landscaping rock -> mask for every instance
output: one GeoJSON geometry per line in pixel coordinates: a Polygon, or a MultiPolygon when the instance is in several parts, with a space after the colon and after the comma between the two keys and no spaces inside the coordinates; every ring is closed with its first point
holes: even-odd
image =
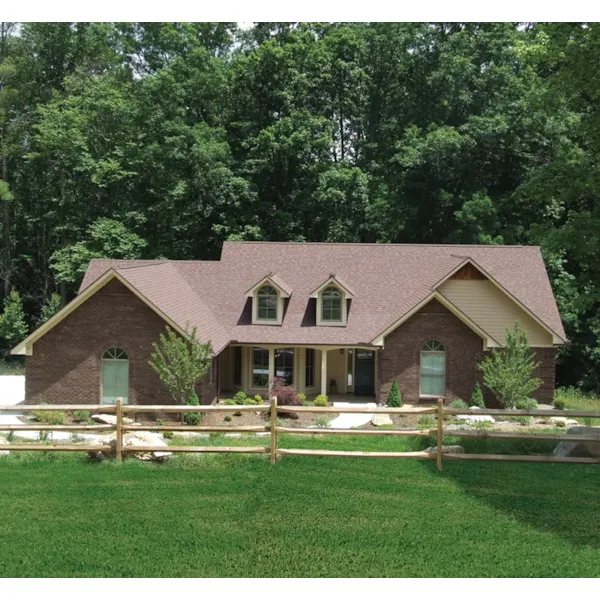
{"type": "MultiPolygon", "coordinates": [[[[452,445],[446,446],[442,445],[442,454],[464,454],[464,448],[459,445],[452,445]]],[[[426,452],[431,453],[437,453],[437,446],[427,448],[426,452]]]]}
{"type": "MultiPolygon", "coordinates": [[[[124,434],[123,439],[123,446],[146,446],[163,447],[167,450],[169,445],[163,440],[162,435],[152,432],[138,431],[124,434]]],[[[115,455],[116,437],[116,433],[112,433],[106,436],[103,436],[95,440],[90,440],[89,445],[94,446],[108,445],[112,448],[109,452],[99,451],[100,452],[90,451],[87,453],[93,458],[101,460],[115,455]]],[[[140,451],[135,453],[127,453],[127,456],[132,456],[140,460],[145,461],[155,460],[162,461],[170,457],[173,453],[166,451],[155,451],[149,452],[140,451]]]]}
{"type": "Polygon", "coordinates": [[[375,414],[371,420],[372,425],[376,426],[393,425],[393,421],[388,414],[375,414]]]}
{"type": "MultiPolygon", "coordinates": [[[[0,446],[7,445],[9,445],[9,441],[2,437],[0,437],[0,446]]],[[[0,450],[0,456],[5,456],[9,454],[11,452],[8,450],[3,450],[0,450]]]]}
{"type": "Polygon", "coordinates": [[[554,423],[562,423],[566,426],[568,426],[575,425],[575,426],[579,425],[578,421],[565,417],[550,417],[550,421],[554,423]]]}
{"type": "MultiPolygon", "coordinates": [[[[106,414],[96,414],[91,416],[91,419],[97,422],[112,425],[116,425],[117,418],[116,415],[106,414]]],[[[134,420],[130,418],[124,417],[122,418],[123,424],[134,424],[134,420]]]]}
{"type": "MultiPolygon", "coordinates": [[[[486,422],[495,423],[495,419],[489,415],[474,415],[471,414],[467,415],[457,415],[455,420],[460,420],[464,421],[468,423],[482,422],[486,422]]],[[[479,407],[469,407],[472,409],[475,409],[479,407]]]]}
{"type": "Polygon", "coordinates": [[[600,428],[596,427],[577,426],[571,427],[567,430],[567,434],[579,435],[589,437],[594,437],[598,438],[598,442],[560,442],[555,449],[553,455],[559,457],[585,457],[600,458],[600,428]]]}
{"type": "Polygon", "coordinates": [[[226,433],[225,432],[224,437],[233,438],[241,438],[243,434],[239,433],[226,433]]]}

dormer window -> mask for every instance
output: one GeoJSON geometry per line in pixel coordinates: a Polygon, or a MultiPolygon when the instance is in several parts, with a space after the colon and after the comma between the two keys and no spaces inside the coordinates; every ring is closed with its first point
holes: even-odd
{"type": "Polygon", "coordinates": [[[262,321],[278,321],[278,294],[274,287],[270,285],[264,285],[257,291],[257,320],[262,321]]]}
{"type": "Polygon", "coordinates": [[[351,290],[337,277],[332,273],[328,279],[313,291],[310,295],[311,298],[316,298],[316,324],[319,326],[345,326],[347,321],[348,303],[354,296],[351,290]]]}
{"type": "Polygon", "coordinates": [[[284,299],[290,297],[291,293],[291,289],[278,277],[274,274],[270,273],[259,281],[246,292],[246,296],[252,299],[252,323],[258,325],[281,325],[283,320],[284,306],[284,299]]]}
{"type": "Polygon", "coordinates": [[[321,305],[321,321],[333,323],[342,323],[342,308],[343,294],[336,286],[329,286],[322,292],[321,305]]]}

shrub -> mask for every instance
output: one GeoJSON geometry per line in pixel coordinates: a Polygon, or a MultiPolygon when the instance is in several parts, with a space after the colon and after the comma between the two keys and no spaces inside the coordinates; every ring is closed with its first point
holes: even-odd
{"type": "Polygon", "coordinates": [[[566,408],[566,400],[562,397],[555,397],[554,402],[554,408],[558,410],[565,410],[566,408]]]}
{"type": "Polygon", "coordinates": [[[531,398],[525,398],[517,401],[515,407],[516,409],[523,410],[534,410],[538,408],[538,404],[536,400],[531,398]]]}
{"type": "Polygon", "coordinates": [[[254,404],[259,405],[261,405],[265,402],[260,394],[258,394],[254,396],[254,404]]]}
{"type": "Polygon", "coordinates": [[[528,416],[516,416],[515,418],[514,416],[514,421],[519,423],[521,425],[526,426],[531,424],[533,420],[532,417],[528,416]]]}
{"type": "Polygon", "coordinates": [[[425,414],[426,415],[421,415],[418,420],[418,425],[421,426],[431,426],[435,425],[436,421],[436,420],[433,415],[425,414]]]}
{"type": "Polygon", "coordinates": [[[224,417],[224,421],[229,422],[233,421],[232,420],[232,416],[231,415],[227,415],[224,417]]]}
{"type": "Polygon", "coordinates": [[[90,418],[91,414],[89,411],[75,411],[73,414],[73,420],[77,423],[87,423],[90,418]]]}
{"type": "Polygon", "coordinates": [[[272,396],[277,397],[278,405],[293,406],[302,406],[302,402],[298,398],[294,386],[290,385],[287,385],[284,379],[275,377],[273,380],[272,391],[272,396]]]}
{"type": "Polygon", "coordinates": [[[325,394],[320,394],[315,398],[314,402],[314,406],[321,407],[326,407],[328,404],[328,398],[325,394]]]}
{"type": "Polygon", "coordinates": [[[566,422],[564,421],[557,421],[553,423],[559,428],[566,428],[566,422]]]}
{"type": "Polygon", "coordinates": [[[168,439],[173,439],[174,435],[174,432],[172,431],[164,431],[163,434],[163,438],[168,439]]]}
{"type": "Polygon", "coordinates": [[[298,393],[297,396],[298,400],[305,406],[307,405],[306,396],[306,395],[302,393],[298,393]]]}
{"type": "Polygon", "coordinates": [[[247,404],[248,397],[247,396],[243,391],[239,391],[234,395],[233,399],[234,403],[238,405],[242,405],[247,404]]]}
{"type": "Polygon", "coordinates": [[[450,408],[455,409],[465,409],[469,408],[467,404],[461,399],[454,399],[450,404],[450,408]]]}
{"type": "Polygon", "coordinates": [[[329,424],[330,421],[328,417],[324,416],[319,416],[314,419],[313,418],[313,423],[316,427],[321,428],[327,428],[329,424]]]}
{"type": "Polygon", "coordinates": [[[486,407],[485,406],[483,395],[479,382],[476,382],[471,396],[471,405],[482,409],[486,407]]]}
{"type": "Polygon", "coordinates": [[[473,429],[477,431],[486,431],[492,428],[492,423],[488,421],[476,421],[476,422],[472,424],[473,429]]]}
{"type": "MultiPolygon", "coordinates": [[[[191,426],[199,425],[201,422],[201,413],[197,412],[184,413],[184,422],[191,426]]],[[[188,404],[195,406],[199,405],[199,400],[195,392],[193,392],[192,396],[188,404]]]]}
{"type": "Polygon", "coordinates": [[[156,425],[157,425],[161,426],[164,425],[164,420],[159,418],[160,419],[156,419],[156,425]]]}
{"type": "Polygon", "coordinates": [[[387,406],[392,407],[402,407],[403,404],[402,397],[397,381],[394,379],[388,393],[387,400],[387,406]]]}
{"type": "Polygon", "coordinates": [[[507,329],[506,338],[506,348],[502,350],[492,350],[491,354],[485,358],[479,366],[484,376],[484,382],[487,388],[493,392],[503,407],[513,409],[518,401],[528,398],[535,390],[539,388],[542,382],[539,378],[532,378],[532,372],[541,364],[535,361],[535,354],[530,350],[526,332],[522,330],[517,322],[512,332],[507,329]]]}
{"type": "Polygon", "coordinates": [[[237,411],[232,414],[237,417],[238,417],[242,416],[242,412],[241,411],[237,411]]]}
{"type": "Polygon", "coordinates": [[[66,413],[62,411],[37,411],[32,413],[32,417],[35,421],[46,424],[55,425],[63,425],[66,420],[66,413]]]}
{"type": "Polygon", "coordinates": [[[228,406],[236,405],[236,401],[232,399],[228,399],[226,400],[225,400],[224,404],[228,406]]]}

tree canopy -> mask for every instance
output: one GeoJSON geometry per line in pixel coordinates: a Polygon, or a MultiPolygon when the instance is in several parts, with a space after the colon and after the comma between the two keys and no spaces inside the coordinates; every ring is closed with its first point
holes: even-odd
{"type": "Polygon", "coordinates": [[[600,83],[594,75],[600,65],[600,25],[593,23],[259,23],[243,31],[233,23],[72,23],[0,24],[0,274],[2,298],[18,291],[29,329],[41,320],[53,293],[59,292],[63,304],[74,295],[89,257],[215,259],[226,239],[368,242],[540,244],[571,344],[559,354],[559,380],[600,390],[600,146],[600,83]]]}

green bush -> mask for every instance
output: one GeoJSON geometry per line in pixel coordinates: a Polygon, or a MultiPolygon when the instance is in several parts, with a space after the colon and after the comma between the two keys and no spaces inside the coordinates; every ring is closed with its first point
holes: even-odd
{"type": "Polygon", "coordinates": [[[314,406],[321,407],[326,407],[328,404],[328,398],[325,394],[320,394],[315,398],[314,402],[314,406]]]}
{"type": "Polygon", "coordinates": [[[236,405],[236,401],[233,399],[228,399],[224,401],[224,403],[225,405],[230,406],[236,405]]]}
{"type": "Polygon", "coordinates": [[[479,431],[486,431],[492,428],[493,424],[491,422],[487,421],[478,421],[474,423],[473,422],[472,426],[474,430],[479,431]]]}
{"type": "Polygon", "coordinates": [[[156,419],[156,425],[157,425],[161,426],[164,425],[164,420],[159,418],[160,419],[156,419]]]}
{"type": "Polygon", "coordinates": [[[238,417],[242,416],[242,412],[241,411],[237,411],[232,414],[237,417],[238,417]]]}
{"type": "Polygon", "coordinates": [[[482,409],[486,407],[485,406],[483,395],[479,382],[476,382],[471,396],[471,405],[482,409]]]}
{"type": "Polygon", "coordinates": [[[450,408],[455,409],[467,409],[469,408],[467,404],[461,399],[454,399],[450,404],[450,408]]]}
{"type": "Polygon", "coordinates": [[[62,411],[36,411],[30,414],[34,420],[41,423],[53,425],[63,425],[66,420],[66,413],[62,411]]]}
{"type": "Polygon", "coordinates": [[[89,411],[75,411],[73,414],[73,420],[77,423],[87,423],[90,418],[91,414],[89,411]]]}
{"type": "Polygon", "coordinates": [[[261,405],[265,402],[260,394],[258,394],[254,396],[254,404],[259,405],[261,405]]]}
{"type": "Polygon", "coordinates": [[[560,410],[565,410],[566,408],[566,400],[562,397],[556,397],[554,400],[554,405],[555,409],[560,410]]]}
{"type": "Polygon", "coordinates": [[[163,438],[168,439],[173,439],[174,435],[174,432],[172,431],[164,431],[163,434],[163,438]]]}
{"type": "Polygon", "coordinates": [[[316,427],[321,428],[327,428],[329,424],[330,420],[328,417],[322,415],[313,419],[313,423],[316,427]]]}
{"type": "Polygon", "coordinates": [[[402,407],[403,404],[402,397],[397,381],[394,379],[388,393],[387,400],[387,406],[392,407],[402,407]]]}
{"type": "Polygon", "coordinates": [[[555,424],[555,426],[559,428],[566,428],[566,422],[564,421],[557,421],[553,423],[555,424]]]}
{"type": "Polygon", "coordinates": [[[426,415],[421,415],[418,420],[418,425],[421,426],[425,426],[427,427],[432,426],[436,424],[436,420],[433,415],[425,414],[426,415]]]}
{"type": "Polygon", "coordinates": [[[297,396],[298,400],[303,404],[301,405],[307,406],[308,404],[306,399],[306,395],[303,393],[298,393],[297,396]]]}
{"type": "Polygon", "coordinates": [[[229,422],[233,421],[232,420],[232,416],[231,415],[227,415],[224,417],[224,421],[229,422]]]}
{"type": "Polygon", "coordinates": [[[515,407],[516,409],[523,410],[535,410],[538,408],[538,404],[536,400],[531,398],[525,398],[517,401],[515,407]]]}
{"type": "MultiPolygon", "coordinates": [[[[187,425],[194,426],[199,425],[201,422],[202,416],[201,418],[201,413],[197,412],[190,413],[184,413],[184,421],[187,425]]],[[[188,404],[193,406],[197,406],[200,404],[196,393],[193,392],[188,404]]]]}
{"type": "Polygon", "coordinates": [[[248,398],[246,394],[242,391],[238,391],[234,396],[233,399],[235,404],[239,405],[243,405],[247,404],[248,398]]]}

